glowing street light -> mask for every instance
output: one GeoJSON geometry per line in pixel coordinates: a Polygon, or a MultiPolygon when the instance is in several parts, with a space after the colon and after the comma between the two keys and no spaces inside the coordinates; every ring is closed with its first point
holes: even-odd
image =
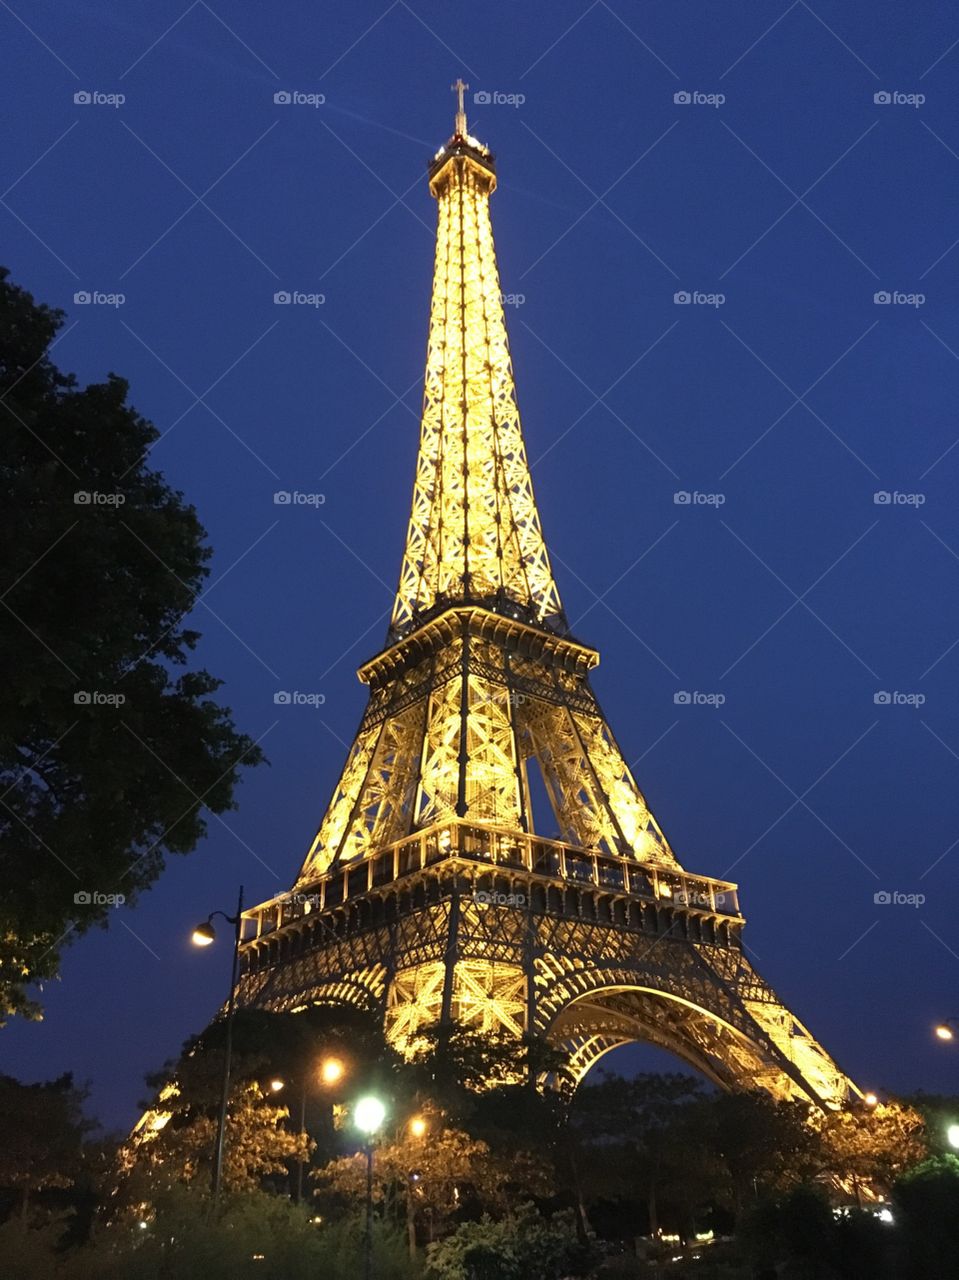
{"type": "Polygon", "coordinates": [[[411,1136],[415,1138],[421,1138],[426,1134],[428,1127],[427,1121],[423,1116],[417,1115],[412,1118],[409,1123],[409,1131],[411,1136]]]}
{"type": "Polygon", "coordinates": [[[337,1084],[341,1080],[345,1073],[345,1067],[342,1061],[335,1057],[331,1057],[324,1060],[321,1065],[320,1071],[320,1075],[323,1085],[330,1086],[337,1084]]]}
{"type": "Polygon", "coordinates": [[[870,1091],[863,1095],[863,1103],[868,1108],[872,1108],[876,1107],[879,1101],[878,1097],[875,1093],[870,1091]]]}
{"type": "Polygon", "coordinates": [[[364,1272],[366,1280],[372,1280],[372,1268],[373,1156],[374,1148],[373,1139],[385,1120],[386,1109],[382,1101],[370,1094],[359,1099],[355,1105],[353,1116],[355,1126],[366,1136],[367,1174],[365,1250],[365,1265],[364,1272]]]}
{"type": "Polygon", "coordinates": [[[225,1038],[223,1074],[215,1143],[212,1177],[212,1196],[214,1213],[217,1206],[221,1186],[225,1144],[226,1123],[230,1084],[232,1049],[232,1034],[242,926],[243,902],[243,886],[239,890],[236,913],[233,917],[221,911],[211,912],[206,921],[197,925],[192,932],[191,938],[194,945],[201,947],[210,946],[216,939],[216,934],[212,921],[218,915],[234,928],[230,987],[225,1022],[225,1038]]]}
{"type": "Polygon", "coordinates": [[[948,1018],[937,1024],[934,1030],[935,1036],[942,1041],[948,1042],[955,1040],[955,1032],[953,1028],[959,1024],[959,1019],[952,1018],[948,1018]]]}
{"type": "Polygon", "coordinates": [[[381,1128],[386,1115],[386,1109],[383,1103],[375,1096],[369,1095],[359,1099],[354,1108],[354,1122],[361,1132],[367,1135],[368,1141],[381,1128]]]}
{"type": "Polygon", "coordinates": [[[270,1079],[269,1087],[272,1092],[277,1093],[283,1090],[285,1086],[285,1082],[279,1078],[270,1079]]]}
{"type": "Polygon", "coordinates": [[[947,1139],[950,1145],[954,1148],[959,1149],[959,1124],[950,1124],[947,1128],[946,1133],[947,1139]]]}

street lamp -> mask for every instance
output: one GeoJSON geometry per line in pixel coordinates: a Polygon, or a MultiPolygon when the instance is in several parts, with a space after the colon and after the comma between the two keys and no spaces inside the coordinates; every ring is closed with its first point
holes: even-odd
{"type": "Polygon", "coordinates": [[[366,1136],[367,1176],[365,1251],[365,1280],[372,1280],[372,1236],[373,1141],[375,1135],[382,1125],[386,1114],[386,1109],[383,1103],[376,1097],[368,1095],[358,1101],[354,1109],[354,1124],[366,1136]]]}
{"type": "Polygon", "coordinates": [[[335,1057],[331,1057],[324,1060],[321,1065],[320,1072],[321,1079],[324,1085],[331,1086],[339,1082],[344,1075],[345,1069],[343,1062],[339,1059],[335,1057]]]}
{"type": "Polygon", "coordinates": [[[409,1123],[409,1132],[412,1137],[417,1138],[421,1138],[426,1134],[428,1126],[425,1117],[418,1115],[412,1118],[409,1123]]]}
{"type": "Polygon", "coordinates": [[[877,1106],[879,1100],[877,1095],[873,1092],[868,1092],[863,1095],[863,1102],[866,1107],[871,1109],[877,1106]]]}
{"type": "Polygon", "coordinates": [[[959,1019],[955,1018],[947,1018],[935,1026],[934,1033],[938,1039],[948,1042],[955,1039],[955,1032],[954,1028],[959,1028],[959,1019]]]}
{"type": "Polygon", "coordinates": [[[216,1211],[221,1187],[225,1142],[226,1121],[229,1096],[232,1049],[232,1035],[235,1006],[235,992],[238,974],[239,949],[241,938],[243,903],[243,889],[242,884],[239,889],[236,913],[233,917],[221,911],[213,911],[205,921],[196,926],[192,934],[193,944],[199,946],[209,946],[215,941],[216,935],[212,921],[217,914],[234,927],[234,942],[232,955],[231,976],[226,1018],[224,1061],[212,1176],[212,1208],[216,1211]]]}
{"type": "Polygon", "coordinates": [[[959,1149],[959,1124],[950,1124],[947,1128],[946,1133],[947,1139],[951,1147],[959,1149]]]}

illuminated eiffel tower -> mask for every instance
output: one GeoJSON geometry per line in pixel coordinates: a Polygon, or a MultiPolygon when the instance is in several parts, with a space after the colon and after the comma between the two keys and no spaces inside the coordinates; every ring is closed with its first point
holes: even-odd
{"type": "Polygon", "coordinates": [[[371,695],[347,761],[292,891],[245,913],[238,1002],[279,1011],[337,1002],[373,1010],[399,1049],[410,1049],[423,1029],[437,1024],[543,1035],[569,1051],[577,1081],[608,1049],[638,1039],[667,1048],[719,1084],[835,1105],[860,1092],[754,970],[743,953],[736,885],[684,871],[647,806],[590,687],[589,674],[599,655],[570,635],[538,518],[519,419],[489,212],[497,175],[492,154],[467,131],[461,80],[454,133],[429,164],[429,187],[438,204],[438,226],[420,444],[405,553],[386,647],[358,670],[371,695]],[[533,829],[530,777],[547,793],[560,839],[547,839],[533,829]]]}

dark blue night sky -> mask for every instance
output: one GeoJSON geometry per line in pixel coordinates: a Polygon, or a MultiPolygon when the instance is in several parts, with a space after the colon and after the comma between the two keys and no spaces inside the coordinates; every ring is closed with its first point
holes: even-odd
{"type": "Polygon", "coordinates": [[[751,955],[764,976],[863,1088],[956,1090],[959,1057],[930,1038],[930,1023],[959,1010],[959,936],[955,927],[959,836],[959,419],[959,224],[959,17],[932,3],[608,3],[378,4],[24,1],[0,7],[4,56],[3,259],[16,281],[69,315],[54,358],[87,382],[114,370],[131,380],[131,401],[164,432],[152,461],[196,506],[216,551],[208,593],[195,610],[200,662],[225,680],[223,697],[272,762],[244,779],[237,808],[140,903],[67,953],[62,980],[45,991],[46,1021],[2,1032],[2,1069],[35,1080],[69,1070],[92,1082],[94,1109],[111,1126],[129,1123],[152,1070],[206,1023],[226,993],[227,949],[192,950],[189,928],[215,907],[230,908],[241,880],[253,902],[289,887],[314,834],[365,702],[354,668],[383,644],[408,519],[429,303],[435,213],[425,163],[452,130],[454,78],[467,79],[470,129],[496,152],[500,179],[492,210],[521,410],[545,532],[573,630],[603,655],[594,686],[643,790],[687,869],[740,881],[751,955]],[[323,706],[274,704],[277,690],[322,694],[323,706]],[[323,505],[275,505],[276,490],[325,495],[323,505]],[[277,291],[323,294],[322,305],[275,305],[277,291]],[[74,303],[81,291],[126,295],[122,306],[74,303]],[[326,97],[323,105],[273,102],[279,91],[326,97]],[[123,104],[73,102],[82,93],[126,96],[123,104]],[[874,900],[880,894],[925,895],[921,905],[874,900]]]}

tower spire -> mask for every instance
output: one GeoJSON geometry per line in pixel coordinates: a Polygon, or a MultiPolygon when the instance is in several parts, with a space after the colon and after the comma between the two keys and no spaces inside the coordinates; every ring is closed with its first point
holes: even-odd
{"type": "Polygon", "coordinates": [[[452,86],[458,97],[456,133],[434,157],[429,168],[429,187],[438,205],[438,223],[420,441],[408,535],[390,632],[391,641],[406,635],[437,608],[459,603],[478,604],[563,634],[566,629],[560,597],[554,581],[536,507],[517,403],[488,202],[496,186],[495,161],[488,148],[466,133],[463,80],[452,86]]]}
{"type": "Polygon", "coordinates": [[[467,123],[464,105],[464,93],[470,86],[464,83],[460,76],[451,87],[452,91],[458,94],[458,105],[455,120],[454,136],[465,138],[467,134],[467,123]]]}

